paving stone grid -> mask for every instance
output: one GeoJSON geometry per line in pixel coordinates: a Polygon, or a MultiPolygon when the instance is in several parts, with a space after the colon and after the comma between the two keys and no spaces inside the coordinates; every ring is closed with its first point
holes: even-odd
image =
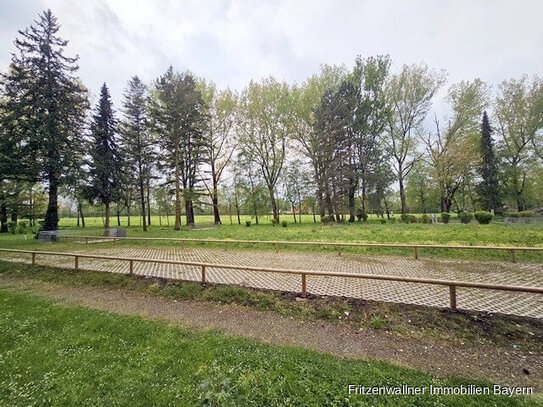
{"type": "MultiPolygon", "coordinates": [[[[286,252],[273,253],[268,251],[201,248],[154,248],[150,249],[120,247],[116,248],[80,250],[79,253],[138,258],[163,259],[261,267],[300,269],[311,271],[331,271],[351,273],[378,274],[492,283],[510,285],[543,287],[543,266],[539,264],[518,264],[490,261],[473,261],[441,259],[414,259],[389,256],[371,256],[344,254],[286,252]]],[[[440,307],[449,307],[449,287],[423,284],[320,276],[307,276],[307,290],[310,294],[352,297],[370,300],[440,307]]],[[[459,309],[494,312],[539,318],[543,318],[543,295],[535,294],[464,288],[458,287],[457,292],[457,301],[459,309]]],[[[215,268],[207,267],[206,277],[209,282],[294,292],[301,292],[301,276],[215,268]]],[[[201,277],[201,268],[191,266],[135,262],[133,274],[186,280],[199,281],[201,277]]],[[[128,261],[79,258],[79,269],[124,273],[129,273],[128,261]]],[[[53,256],[36,256],[39,264],[70,268],[74,267],[73,257],[53,256]]],[[[0,253],[0,259],[13,261],[30,262],[30,255],[6,253],[0,253]]]]}

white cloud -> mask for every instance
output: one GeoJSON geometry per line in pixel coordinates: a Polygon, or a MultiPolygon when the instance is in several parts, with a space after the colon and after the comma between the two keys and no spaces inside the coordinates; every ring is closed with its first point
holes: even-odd
{"type": "Polygon", "coordinates": [[[527,73],[538,73],[543,65],[543,27],[539,20],[543,7],[539,0],[503,0],[490,2],[481,0],[443,1],[424,0],[414,1],[335,1],[331,0],[299,1],[224,1],[220,0],[198,1],[93,0],[78,2],[67,0],[36,0],[23,3],[0,0],[0,69],[6,69],[17,29],[28,27],[39,11],[50,7],[62,25],[61,35],[70,41],[70,52],[80,54],[80,75],[92,92],[97,93],[102,82],[109,83],[117,105],[128,78],[136,74],[148,82],[163,73],[170,63],[178,70],[188,69],[223,86],[240,89],[252,78],[261,78],[270,75],[289,81],[302,81],[317,70],[322,63],[352,64],[356,55],[391,54],[396,70],[403,64],[424,61],[434,68],[448,70],[450,81],[480,77],[494,85],[504,79],[527,73]]]}

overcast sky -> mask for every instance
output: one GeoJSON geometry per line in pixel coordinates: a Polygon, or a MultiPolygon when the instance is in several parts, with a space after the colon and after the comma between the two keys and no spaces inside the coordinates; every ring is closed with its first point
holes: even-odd
{"type": "Polygon", "coordinates": [[[426,62],[430,67],[448,70],[450,84],[459,80],[479,77],[495,86],[504,79],[526,74],[541,74],[543,66],[543,0],[404,0],[390,1],[308,0],[246,1],[198,0],[183,1],[157,0],[0,0],[0,69],[4,71],[14,50],[13,42],[18,30],[29,26],[40,11],[50,8],[62,24],[60,35],[70,41],[68,54],[80,56],[80,76],[94,95],[98,94],[101,83],[108,82],[117,105],[128,78],[137,74],[147,83],[164,72],[171,63],[178,71],[188,70],[214,81],[221,87],[240,89],[252,78],[257,79],[271,75],[289,82],[302,82],[324,63],[352,65],[356,55],[391,54],[394,71],[406,63],[426,62]]]}

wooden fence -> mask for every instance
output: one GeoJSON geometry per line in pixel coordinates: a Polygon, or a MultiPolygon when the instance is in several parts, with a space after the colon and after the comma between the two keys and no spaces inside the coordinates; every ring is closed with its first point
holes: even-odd
{"type": "Polygon", "coordinates": [[[323,276],[344,278],[378,280],[423,284],[437,285],[449,287],[450,310],[457,311],[457,288],[460,287],[530,293],[543,294],[543,287],[535,287],[517,286],[472,282],[397,276],[385,275],[348,273],[325,271],[314,271],[290,269],[253,267],[234,265],[159,259],[136,258],[77,253],[54,252],[12,249],[0,249],[0,252],[31,254],[32,264],[36,265],[36,256],[40,255],[53,256],[65,256],[74,258],[74,269],[79,270],[79,262],[80,258],[99,259],[118,261],[125,261],[129,264],[127,274],[134,275],[134,263],[150,263],[194,266],[201,269],[201,282],[206,283],[206,273],[208,269],[225,269],[284,274],[297,275],[301,276],[301,294],[302,298],[307,298],[307,276],[323,276]]]}
{"type": "Polygon", "coordinates": [[[59,239],[74,239],[83,240],[87,243],[94,240],[118,241],[170,241],[200,243],[241,244],[256,244],[273,245],[277,251],[280,246],[325,246],[338,248],[338,252],[341,256],[341,247],[387,248],[394,248],[409,249],[413,250],[414,259],[418,259],[420,255],[419,250],[424,249],[467,250],[475,250],[504,251],[509,252],[513,263],[516,263],[517,259],[516,253],[520,251],[531,252],[539,252],[543,253],[543,247],[491,246],[447,245],[410,244],[378,243],[342,242],[312,241],[270,241],[248,240],[216,239],[176,238],[158,238],[136,237],[83,236],[72,235],[60,235],[59,239]]]}

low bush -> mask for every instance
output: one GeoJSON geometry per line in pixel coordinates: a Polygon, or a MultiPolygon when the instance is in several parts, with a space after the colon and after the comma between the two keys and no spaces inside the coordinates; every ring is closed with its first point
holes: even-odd
{"type": "Polygon", "coordinates": [[[396,223],[396,219],[393,215],[391,218],[390,216],[389,223],[396,223]]]}
{"type": "Polygon", "coordinates": [[[245,223],[246,227],[250,227],[251,225],[251,221],[250,220],[246,220],[245,223]]]}
{"type": "Polygon", "coordinates": [[[430,215],[426,214],[423,214],[420,219],[420,223],[429,224],[431,223],[431,219],[430,215]]]}
{"type": "Polygon", "coordinates": [[[360,221],[367,221],[368,217],[367,213],[361,208],[358,208],[356,212],[356,218],[360,221]]]}
{"type": "Polygon", "coordinates": [[[27,230],[29,226],[29,224],[27,221],[23,220],[22,220],[18,222],[18,233],[20,234],[24,234],[27,230]]]}
{"type": "Polygon", "coordinates": [[[382,224],[386,224],[386,219],[384,218],[380,218],[380,223],[382,224]]]}
{"type": "Polygon", "coordinates": [[[331,215],[330,216],[326,215],[320,218],[322,223],[327,224],[335,222],[335,217],[331,215]]]}
{"type": "Polygon", "coordinates": [[[473,214],[468,212],[462,212],[458,214],[459,221],[460,220],[463,224],[467,224],[470,223],[473,219],[473,214]]]}
{"type": "Polygon", "coordinates": [[[13,234],[15,234],[16,233],[17,223],[18,222],[12,221],[8,221],[7,224],[8,231],[13,234]]]}
{"type": "Polygon", "coordinates": [[[534,211],[528,210],[524,210],[526,211],[519,211],[518,214],[519,217],[531,217],[535,215],[534,211]]]}
{"type": "Polygon", "coordinates": [[[288,226],[288,222],[285,220],[284,220],[281,222],[282,226],[282,227],[286,227],[288,226]]]}
{"type": "Polygon", "coordinates": [[[451,216],[451,214],[446,212],[442,212],[441,215],[441,219],[442,223],[447,224],[449,223],[451,216]]]}
{"type": "Polygon", "coordinates": [[[272,225],[272,226],[276,226],[278,223],[276,219],[271,219],[270,222],[272,225]]]}
{"type": "Polygon", "coordinates": [[[37,228],[35,230],[35,239],[38,239],[39,233],[45,229],[44,226],[44,222],[45,221],[41,220],[37,222],[37,228]]]}
{"type": "Polygon", "coordinates": [[[475,218],[479,224],[489,224],[492,220],[494,216],[491,212],[485,211],[477,211],[473,214],[475,218]]]}
{"type": "Polygon", "coordinates": [[[409,214],[402,214],[401,217],[402,222],[407,223],[418,223],[418,219],[415,215],[409,214]]]}

